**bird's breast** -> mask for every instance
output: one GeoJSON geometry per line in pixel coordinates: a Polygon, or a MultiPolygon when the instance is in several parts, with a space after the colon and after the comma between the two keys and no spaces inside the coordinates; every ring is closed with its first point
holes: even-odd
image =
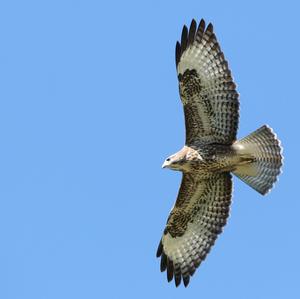
{"type": "Polygon", "coordinates": [[[196,172],[200,175],[205,177],[215,173],[227,171],[232,171],[234,164],[234,152],[230,146],[224,145],[213,144],[211,145],[207,145],[200,147],[196,150],[194,148],[194,153],[190,155],[190,158],[186,160],[188,165],[187,169],[192,172],[196,172]]]}

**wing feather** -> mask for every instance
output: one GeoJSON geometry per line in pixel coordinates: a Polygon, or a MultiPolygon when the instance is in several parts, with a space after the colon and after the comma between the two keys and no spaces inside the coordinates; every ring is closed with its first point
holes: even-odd
{"type": "Polygon", "coordinates": [[[188,36],[188,46],[192,45],[194,41],[195,37],[196,30],[197,28],[197,24],[195,20],[193,19],[190,25],[188,36]]]}
{"type": "Polygon", "coordinates": [[[238,94],[227,63],[221,50],[211,23],[205,29],[205,23],[202,18],[198,27],[195,20],[192,20],[189,31],[185,25],[182,30],[181,43],[177,42],[176,47],[176,63],[179,82],[180,95],[184,108],[186,131],[186,144],[190,145],[198,141],[203,141],[207,143],[214,143],[231,144],[235,141],[238,126],[239,112],[239,103],[238,94]]]}
{"type": "Polygon", "coordinates": [[[181,53],[182,53],[186,50],[188,43],[188,30],[185,24],[182,31],[181,40],[181,53]]]}
{"type": "Polygon", "coordinates": [[[185,286],[187,286],[196,269],[205,258],[214,244],[217,237],[221,232],[223,227],[226,223],[228,217],[231,200],[232,185],[231,176],[229,173],[214,174],[209,178],[201,181],[195,180],[193,176],[188,174],[184,174],[176,203],[169,216],[163,236],[158,246],[157,257],[161,256],[161,271],[167,270],[167,276],[168,282],[175,278],[175,285],[178,286],[182,279],[185,286]]]}

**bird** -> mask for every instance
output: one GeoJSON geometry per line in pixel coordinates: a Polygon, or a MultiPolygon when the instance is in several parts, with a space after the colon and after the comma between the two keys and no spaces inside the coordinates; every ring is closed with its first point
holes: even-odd
{"type": "Polygon", "coordinates": [[[239,96],[230,69],[218,42],[211,23],[207,25],[203,19],[198,24],[193,18],[189,28],[185,24],[182,30],[181,40],[176,42],[175,58],[180,97],[183,107],[185,122],[185,144],[181,150],[165,159],[162,167],[181,172],[182,178],[176,202],[172,208],[160,241],[158,247],[156,256],[160,258],[160,270],[167,272],[168,283],[174,279],[176,287],[183,281],[184,287],[188,286],[191,278],[201,263],[207,256],[226,223],[229,215],[233,188],[232,173],[262,195],[268,194],[279,176],[283,162],[282,145],[270,126],[264,125],[244,138],[237,140],[237,133],[239,121],[239,96]]]}

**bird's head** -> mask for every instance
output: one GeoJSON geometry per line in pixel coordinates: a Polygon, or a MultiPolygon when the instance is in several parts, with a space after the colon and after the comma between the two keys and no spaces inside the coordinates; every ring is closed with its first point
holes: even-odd
{"type": "Polygon", "coordinates": [[[183,152],[179,152],[175,154],[168,157],[164,162],[162,166],[162,168],[168,168],[174,170],[183,170],[184,167],[183,166],[186,160],[185,158],[185,154],[181,153],[183,152]]]}

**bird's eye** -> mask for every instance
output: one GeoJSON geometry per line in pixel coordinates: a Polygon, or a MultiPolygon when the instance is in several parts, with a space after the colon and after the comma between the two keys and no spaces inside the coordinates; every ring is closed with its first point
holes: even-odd
{"type": "Polygon", "coordinates": [[[168,162],[172,159],[169,158],[167,158],[166,161],[168,162]]]}

